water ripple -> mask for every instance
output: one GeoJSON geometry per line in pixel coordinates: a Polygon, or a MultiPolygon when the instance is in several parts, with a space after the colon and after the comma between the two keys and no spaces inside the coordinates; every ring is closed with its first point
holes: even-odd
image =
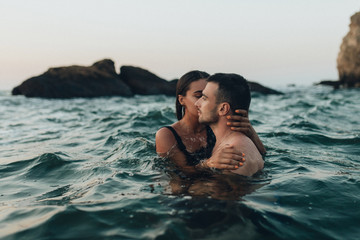
{"type": "Polygon", "coordinates": [[[0,151],[0,239],[149,239],[232,239],[241,236],[246,239],[355,239],[359,234],[357,224],[360,220],[360,165],[359,90],[333,90],[321,87],[283,89],[284,94],[279,96],[264,96],[256,93],[252,100],[250,119],[268,150],[264,171],[252,178],[178,180],[169,169],[169,163],[156,156],[154,137],[158,128],[175,122],[174,98],[163,96],[136,96],[132,98],[112,97],[107,98],[56,100],[16,97],[0,92],[0,151]],[[176,187],[183,191],[176,192],[176,187]]]}

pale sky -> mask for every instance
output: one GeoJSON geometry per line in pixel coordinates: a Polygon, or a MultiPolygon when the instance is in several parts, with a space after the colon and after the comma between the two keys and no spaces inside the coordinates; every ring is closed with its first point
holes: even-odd
{"type": "Polygon", "coordinates": [[[110,58],[115,62],[117,73],[121,65],[132,65],[142,67],[167,80],[177,78],[190,70],[199,69],[210,73],[223,72],[235,72],[250,80],[272,87],[294,83],[300,85],[308,85],[326,79],[337,79],[336,60],[342,40],[349,30],[350,18],[355,12],[360,11],[360,0],[182,0],[63,0],[59,1],[41,0],[0,0],[0,89],[11,89],[28,78],[41,74],[51,67],[78,65],[88,66],[101,59],[110,58]]]}

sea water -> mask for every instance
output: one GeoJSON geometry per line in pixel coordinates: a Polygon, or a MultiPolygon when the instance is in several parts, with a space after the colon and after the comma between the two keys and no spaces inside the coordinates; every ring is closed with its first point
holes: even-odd
{"type": "Polygon", "coordinates": [[[11,96],[9,91],[0,91],[0,239],[266,239],[360,239],[360,90],[333,90],[326,87],[285,87],[282,95],[268,95],[254,94],[249,115],[253,125],[267,149],[264,171],[252,178],[227,179],[236,187],[227,187],[216,181],[201,180],[197,190],[179,193],[172,191],[171,182],[177,181],[168,173],[166,162],[156,156],[154,136],[158,128],[175,122],[174,97],[161,96],[110,97],[87,99],[56,100],[11,96]]]}

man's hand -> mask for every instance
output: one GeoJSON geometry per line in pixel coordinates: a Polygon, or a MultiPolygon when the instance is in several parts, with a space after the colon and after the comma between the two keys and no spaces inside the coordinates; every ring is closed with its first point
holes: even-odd
{"type": "Polygon", "coordinates": [[[216,150],[218,151],[214,152],[212,156],[203,163],[207,166],[207,167],[212,168],[224,170],[233,170],[237,169],[243,165],[245,161],[245,154],[236,150],[232,145],[226,145],[216,150]]]}

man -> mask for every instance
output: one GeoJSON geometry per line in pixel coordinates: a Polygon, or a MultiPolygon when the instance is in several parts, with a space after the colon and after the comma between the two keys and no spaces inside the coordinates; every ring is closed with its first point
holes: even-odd
{"type": "MultiPolygon", "coordinates": [[[[248,111],[249,109],[251,99],[250,90],[246,80],[242,76],[235,74],[227,74],[219,73],[213,75],[208,78],[206,86],[202,93],[202,96],[195,104],[198,110],[199,118],[199,122],[210,126],[216,137],[216,143],[213,150],[213,154],[224,146],[227,145],[232,146],[241,152],[245,153],[246,160],[242,167],[229,171],[223,171],[223,173],[227,173],[232,172],[240,175],[251,176],[263,168],[264,162],[261,155],[255,145],[247,136],[242,133],[233,131],[227,126],[227,117],[234,113],[235,109],[242,109],[248,111]]],[[[219,163],[209,160],[203,163],[209,167],[215,168],[219,167],[219,163]]]]}

